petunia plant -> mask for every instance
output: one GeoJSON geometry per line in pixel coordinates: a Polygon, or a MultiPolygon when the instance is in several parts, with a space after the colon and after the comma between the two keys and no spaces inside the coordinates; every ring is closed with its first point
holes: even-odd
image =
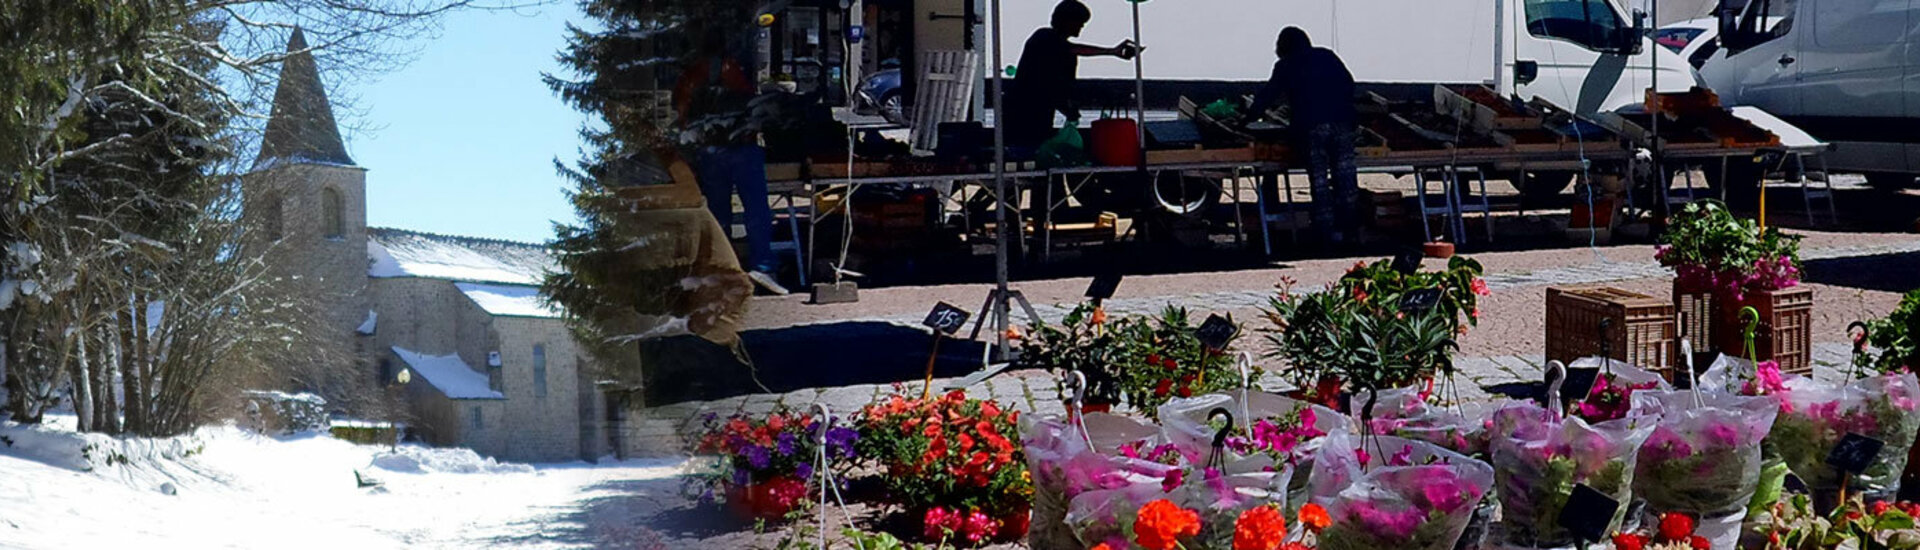
{"type": "Polygon", "coordinates": [[[702,417],[703,428],[693,441],[692,455],[716,457],[708,471],[688,478],[683,490],[707,502],[723,500],[737,513],[745,517],[769,520],[781,519],[806,499],[809,482],[821,468],[845,469],[851,465],[859,435],[851,428],[832,419],[824,419],[782,408],[761,417],[741,413],[724,419],[710,413],[702,417]]]}

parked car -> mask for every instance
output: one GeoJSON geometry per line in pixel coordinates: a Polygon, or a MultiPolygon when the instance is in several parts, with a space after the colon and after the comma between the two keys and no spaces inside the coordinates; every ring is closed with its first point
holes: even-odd
{"type": "Polygon", "coordinates": [[[895,66],[872,73],[862,80],[856,94],[855,113],[881,116],[892,123],[902,125],[908,124],[905,112],[900,70],[895,66]]]}
{"type": "MultiPolygon", "coordinates": [[[[1721,20],[1719,31],[1721,49],[1701,67],[1700,76],[1729,104],[1759,107],[1835,146],[1824,158],[1832,171],[1864,173],[1872,185],[1892,188],[1913,186],[1920,171],[1920,134],[1913,131],[1920,116],[1920,104],[1911,100],[1920,90],[1920,39],[1913,22],[1920,16],[1920,6],[1905,0],[1750,0],[1744,11],[1721,20]]],[[[1737,188],[1759,178],[1758,166],[1729,166],[1728,180],[1737,188]]]]}

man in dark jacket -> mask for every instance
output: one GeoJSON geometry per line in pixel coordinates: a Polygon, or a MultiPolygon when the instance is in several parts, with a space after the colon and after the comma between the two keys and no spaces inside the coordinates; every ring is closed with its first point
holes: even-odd
{"type": "Polygon", "coordinates": [[[765,170],[765,154],[748,111],[756,92],[751,77],[731,50],[727,37],[718,30],[705,31],[698,54],[688,61],[676,83],[673,99],[684,139],[696,147],[694,168],[710,209],[723,231],[729,231],[733,218],[733,196],[737,192],[742,203],[751,262],[746,274],[754,283],[777,295],[789,293],[773,276],[778,263],[771,246],[773,219],[765,170]]]}
{"type": "Polygon", "coordinates": [[[1304,154],[1313,195],[1312,223],[1328,244],[1339,244],[1358,239],[1358,219],[1355,208],[1359,198],[1354,148],[1356,117],[1353,100],[1355,87],[1352,75],[1336,54],[1330,50],[1312,45],[1306,33],[1297,27],[1288,27],[1280,33],[1276,46],[1277,61],[1269,81],[1257,94],[1251,112],[1255,118],[1262,116],[1283,96],[1290,106],[1290,126],[1296,145],[1304,154]]]}
{"type": "Polygon", "coordinates": [[[1074,43],[1069,39],[1077,37],[1091,17],[1090,9],[1078,0],[1062,0],[1054,9],[1049,26],[1036,30],[1025,43],[1018,63],[1013,86],[1006,95],[1004,112],[1005,138],[1009,145],[1017,147],[1036,147],[1054,134],[1054,112],[1063,113],[1068,121],[1078,121],[1080,115],[1072,96],[1076,80],[1078,57],[1108,56],[1131,59],[1138,49],[1129,41],[1112,47],[1098,47],[1074,43]]]}

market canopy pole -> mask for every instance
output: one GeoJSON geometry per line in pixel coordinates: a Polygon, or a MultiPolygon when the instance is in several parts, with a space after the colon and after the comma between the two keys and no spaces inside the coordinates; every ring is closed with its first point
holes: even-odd
{"type": "Polygon", "coordinates": [[[992,0],[993,69],[994,121],[994,181],[996,197],[996,286],[990,301],[991,312],[981,312],[994,318],[995,357],[1005,361],[1009,356],[1009,341],[1006,334],[1009,327],[1009,307],[1008,298],[1009,284],[1007,248],[1009,244],[1007,212],[1009,205],[1007,198],[1004,122],[1004,78],[1002,46],[1002,19],[1001,0],[992,0]]]}
{"type": "MultiPolygon", "coordinates": [[[[1143,152],[1145,147],[1144,134],[1144,83],[1142,54],[1144,48],[1140,47],[1141,41],[1140,4],[1146,0],[1127,0],[1131,6],[1132,18],[1132,47],[1134,51],[1132,56],[1135,67],[1136,101],[1136,130],[1137,144],[1143,152]]],[[[1140,156],[1143,169],[1145,157],[1144,153],[1140,156]]]]}

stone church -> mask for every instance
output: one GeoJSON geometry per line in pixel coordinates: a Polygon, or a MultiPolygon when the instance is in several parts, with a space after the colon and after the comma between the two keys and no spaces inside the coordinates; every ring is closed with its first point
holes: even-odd
{"type": "Polygon", "coordinates": [[[413,419],[409,433],[433,445],[462,446],[501,460],[532,462],[594,460],[607,455],[631,456],[621,434],[626,408],[622,397],[600,391],[584,350],[578,347],[558,312],[541,303],[537,285],[553,264],[543,245],[366,227],[366,168],[356,165],[346,152],[316,66],[300,30],[293,31],[268,122],[254,166],[243,180],[248,198],[245,215],[257,218],[277,244],[268,255],[273,268],[302,279],[327,298],[329,324],[361,354],[367,369],[384,384],[402,384],[413,419]]]}

